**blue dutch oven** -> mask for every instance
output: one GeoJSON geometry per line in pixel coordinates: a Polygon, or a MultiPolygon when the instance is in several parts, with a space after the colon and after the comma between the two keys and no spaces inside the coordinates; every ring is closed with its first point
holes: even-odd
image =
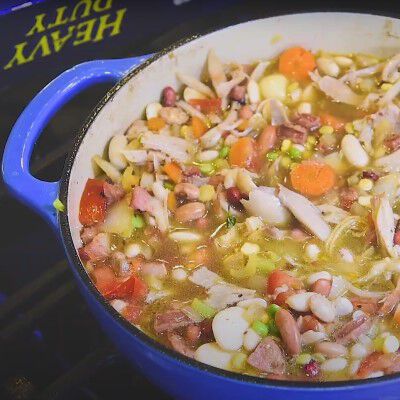
{"type": "Polygon", "coordinates": [[[344,13],[310,13],[277,17],[253,21],[223,29],[204,36],[186,39],[154,55],[117,60],[94,61],[81,64],[63,73],[44,88],[32,101],[18,119],[9,137],[5,150],[2,168],[4,181],[12,195],[41,215],[52,227],[63,243],[71,268],[82,294],[102,328],[124,356],[142,373],[156,385],[177,399],[227,399],[320,400],[354,399],[371,400],[399,400],[400,373],[373,379],[322,383],[278,381],[242,375],[221,370],[187,358],[159,344],[126,321],[104,300],[90,280],[75,250],[80,246],[78,212],[79,200],[86,180],[93,175],[90,158],[96,153],[101,154],[109,139],[116,134],[124,133],[134,119],[140,116],[146,104],[158,98],[163,87],[169,85],[179,87],[175,74],[176,67],[193,75],[199,75],[210,47],[214,49],[225,61],[232,60],[249,63],[261,58],[267,59],[274,56],[287,47],[296,44],[315,50],[324,49],[328,51],[378,53],[384,56],[394,53],[399,47],[400,20],[380,16],[344,13]],[[68,101],[89,86],[104,82],[115,82],[115,85],[93,111],[77,136],[59,182],[44,182],[33,177],[29,170],[30,158],[35,142],[50,119],[68,101]],[[66,211],[57,215],[52,205],[57,196],[66,206],[66,211]]]}

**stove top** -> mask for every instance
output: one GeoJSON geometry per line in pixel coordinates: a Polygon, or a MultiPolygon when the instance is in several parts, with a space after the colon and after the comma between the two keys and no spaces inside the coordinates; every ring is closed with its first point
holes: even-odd
{"type": "MultiPolygon", "coordinates": [[[[4,231],[0,246],[0,399],[108,399],[123,398],[128,392],[132,396],[139,394],[141,398],[162,400],[169,398],[135,370],[119,355],[99,328],[78,292],[59,243],[45,223],[38,217],[8,196],[0,181],[0,219],[4,231]]],[[[154,52],[183,37],[251,19],[291,12],[318,10],[333,10],[362,11],[395,16],[400,13],[400,7],[394,9],[393,2],[381,2],[375,11],[358,9],[360,2],[346,2],[345,6],[338,8],[338,1],[325,1],[322,9],[320,2],[304,1],[295,5],[288,1],[280,1],[278,5],[254,0],[172,0],[139,2],[118,0],[87,0],[88,10],[78,1],[37,0],[29,2],[17,1],[4,1],[0,6],[0,32],[2,39],[0,58],[0,149],[4,146],[8,133],[19,114],[37,91],[61,72],[77,63],[92,59],[126,57],[154,52]],[[85,39],[83,33],[91,23],[94,27],[85,39]]],[[[56,180],[60,175],[65,158],[75,134],[90,111],[110,87],[102,84],[88,90],[72,101],[52,119],[35,148],[31,164],[34,175],[41,179],[56,180]]]]}

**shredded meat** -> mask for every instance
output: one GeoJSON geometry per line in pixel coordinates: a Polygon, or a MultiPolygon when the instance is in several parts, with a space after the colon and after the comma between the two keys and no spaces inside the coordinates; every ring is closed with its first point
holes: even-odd
{"type": "Polygon", "coordinates": [[[183,312],[179,310],[172,309],[167,311],[163,313],[158,314],[155,316],[154,329],[156,333],[167,332],[165,331],[170,331],[187,326],[194,322],[183,312]]]}
{"type": "Polygon", "coordinates": [[[320,128],[321,126],[321,122],[319,117],[311,114],[307,114],[303,113],[301,114],[296,115],[296,116],[293,120],[293,124],[303,127],[309,131],[314,131],[320,128]]]}
{"type": "Polygon", "coordinates": [[[339,197],[340,206],[344,209],[349,210],[352,204],[358,199],[358,194],[355,188],[346,187],[348,188],[343,188],[340,190],[339,197]]]}
{"type": "Polygon", "coordinates": [[[349,300],[353,303],[353,305],[354,309],[363,311],[363,312],[367,314],[372,315],[376,314],[376,313],[378,309],[378,300],[374,298],[367,298],[355,297],[349,300]]]}
{"type": "Polygon", "coordinates": [[[400,277],[397,282],[396,288],[387,296],[384,302],[379,311],[379,315],[386,315],[392,312],[395,307],[399,304],[400,300],[400,277]]]}
{"type": "Polygon", "coordinates": [[[360,336],[368,331],[371,327],[373,323],[372,319],[365,315],[362,315],[355,320],[352,320],[347,323],[336,331],[334,334],[336,341],[340,344],[346,345],[355,340],[360,336]]]}
{"type": "Polygon", "coordinates": [[[307,136],[307,130],[302,126],[289,123],[285,123],[287,124],[280,125],[278,128],[277,132],[278,136],[282,139],[289,139],[294,143],[299,144],[303,144],[306,142],[307,136]]]}
{"type": "Polygon", "coordinates": [[[100,226],[96,224],[88,227],[83,227],[81,232],[80,235],[81,239],[83,244],[87,244],[91,241],[92,241],[95,236],[100,232],[100,226]]]}
{"type": "Polygon", "coordinates": [[[279,346],[274,340],[269,337],[262,340],[262,341],[250,355],[247,360],[250,365],[259,370],[263,372],[280,375],[284,373],[286,367],[285,358],[282,350],[279,346]]]}
{"type": "Polygon", "coordinates": [[[103,259],[109,256],[111,252],[111,248],[109,235],[106,233],[99,233],[94,237],[92,241],[80,249],[79,253],[82,259],[86,260],[95,261],[103,259]]]}
{"type": "Polygon", "coordinates": [[[125,193],[124,189],[119,185],[117,184],[112,184],[105,181],[103,185],[103,192],[107,202],[107,205],[110,205],[118,201],[124,197],[125,193]]]}
{"type": "Polygon", "coordinates": [[[400,134],[396,134],[391,136],[384,141],[385,146],[391,151],[389,152],[393,152],[399,149],[400,147],[400,134]]]}

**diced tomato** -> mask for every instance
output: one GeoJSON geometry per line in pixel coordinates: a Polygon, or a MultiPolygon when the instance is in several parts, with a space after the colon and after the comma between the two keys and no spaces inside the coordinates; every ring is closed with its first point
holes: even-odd
{"type": "Polygon", "coordinates": [[[283,271],[279,270],[275,270],[269,275],[267,285],[267,294],[274,294],[275,290],[278,288],[286,285],[289,289],[290,288],[297,290],[302,288],[302,282],[298,278],[294,277],[283,271]]]}
{"type": "Polygon", "coordinates": [[[93,273],[95,278],[95,285],[104,297],[109,300],[120,298],[132,298],[136,300],[143,300],[147,293],[148,289],[146,284],[136,275],[131,275],[130,277],[121,279],[116,277],[110,267],[96,267],[93,273]]]}
{"type": "Polygon", "coordinates": [[[199,107],[201,112],[206,113],[204,114],[215,113],[219,113],[222,111],[221,108],[221,98],[213,98],[209,99],[193,99],[189,100],[189,103],[194,107],[199,107]]]}
{"type": "Polygon", "coordinates": [[[143,310],[143,305],[135,302],[132,302],[127,305],[123,311],[123,315],[129,322],[134,323],[138,322],[138,320],[143,310]]]}
{"type": "Polygon", "coordinates": [[[94,224],[98,222],[103,222],[105,218],[107,204],[106,199],[103,193],[103,189],[104,181],[97,179],[88,179],[82,195],[80,203],[79,218],[80,222],[85,226],[89,226],[94,224]]]}

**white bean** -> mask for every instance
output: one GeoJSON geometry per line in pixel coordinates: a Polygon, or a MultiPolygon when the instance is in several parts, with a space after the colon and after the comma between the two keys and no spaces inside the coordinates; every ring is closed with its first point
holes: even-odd
{"type": "Polygon", "coordinates": [[[314,350],[315,351],[322,354],[327,357],[330,358],[334,358],[344,356],[346,356],[347,352],[347,348],[344,346],[338,343],[332,342],[320,342],[315,345],[314,350]]]}
{"type": "Polygon", "coordinates": [[[348,134],[343,137],[341,144],[341,147],[344,155],[348,162],[357,168],[361,168],[366,166],[369,162],[369,157],[359,141],[354,135],[348,134]]]}
{"type": "Polygon", "coordinates": [[[175,241],[180,242],[192,242],[199,241],[203,238],[202,237],[201,235],[195,232],[180,230],[179,231],[175,231],[169,234],[169,238],[175,241]]]}
{"type": "Polygon", "coordinates": [[[239,350],[242,345],[243,345],[244,335],[249,326],[249,322],[244,317],[245,310],[241,307],[229,307],[217,313],[214,318],[212,324],[212,328],[214,335],[216,341],[223,350],[239,350]]]}
{"type": "Polygon", "coordinates": [[[231,353],[224,351],[219,347],[217,343],[207,343],[202,345],[195,351],[195,355],[194,357],[196,360],[215,367],[224,369],[228,369],[232,357],[231,353]]]}
{"type": "Polygon", "coordinates": [[[323,332],[319,332],[311,330],[308,330],[301,335],[301,341],[304,346],[314,343],[320,342],[326,339],[326,334],[323,332]]]}
{"type": "Polygon", "coordinates": [[[306,312],[310,310],[309,302],[310,298],[316,293],[310,292],[303,292],[305,293],[300,293],[292,295],[286,299],[286,304],[288,304],[290,308],[291,308],[296,311],[301,312],[306,312]]]}
{"type": "Polygon", "coordinates": [[[243,345],[246,350],[250,352],[254,350],[261,340],[261,338],[252,328],[248,329],[244,335],[244,338],[243,345]]]}
{"type": "Polygon", "coordinates": [[[266,300],[261,298],[252,298],[254,299],[249,299],[243,300],[237,303],[237,306],[245,308],[247,308],[251,306],[258,306],[262,308],[267,308],[268,304],[266,300]]]}
{"type": "Polygon", "coordinates": [[[207,97],[202,93],[188,86],[188,87],[185,88],[183,92],[183,97],[186,102],[188,102],[193,99],[206,99],[207,97]]]}
{"type": "Polygon", "coordinates": [[[177,281],[182,281],[186,280],[187,276],[188,276],[187,272],[184,268],[180,267],[177,267],[172,270],[172,278],[177,281]]]}
{"type": "Polygon", "coordinates": [[[353,60],[350,58],[343,56],[338,56],[334,57],[335,62],[341,67],[345,68],[349,67],[353,64],[353,60]]]}
{"type": "Polygon", "coordinates": [[[312,243],[313,244],[308,244],[305,248],[305,253],[307,258],[311,261],[315,261],[317,260],[321,250],[320,249],[317,245],[312,243]]]}
{"type": "Polygon", "coordinates": [[[333,301],[336,311],[336,315],[340,317],[350,314],[353,312],[353,306],[350,300],[344,297],[339,297],[333,301]]]}
{"type": "Polygon", "coordinates": [[[149,103],[146,107],[146,112],[145,110],[147,120],[151,118],[153,118],[158,117],[159,113],[162,108],[162,105],[158,102],[152,102],[154,103],[149,103]]]}
{"type": "Polygon", "coordinates": [[[240,250],[244,255],[249,256],[252,254],[256,254],[260,251],[260,247],[258,244],[249,242],[245,242],[242,246],[240,250]]]}
{"type": "Polygon", "coordinates": [[[385,353],[396,353],[400,346],[399,341],[396,336],[390,335],[384,339],[383,347],[382,345],[382,351],[385,353]]]}
{"type": "Polygon", "coordinates": [[[311,114],[312,112],[312,107],[311,103],[307,102],[302,102],[298,105],[297,109],[298,113],[303,114],[311,114]]]}
{"type": "Polygon", "coordinates": [[[316,62],[319,70],[324,74],[332,77],[336,77],[340,74],[340,69],[336,62],[330,58],[326,57],[321,57],[316,60],[316,62]]]}
{"type": "Polygon", "coordinates": [[[117,312],[122,313],[125,308],[125,307],[129,304],[124,301],[119,299],[115,299],[111,301],[110,304],[117,312]]]}
{"type": "Polygon", "coordinates": [[[127,137],[124,135],[114,135],[110,141],[108,153],[110,162],[117,168],[121,170],[127,166],[128,162],[123,153],[123,151],[126,147],[128,143],[127,137]]]}
{"type": "Polygon", "coordinates": [[[326,372],[335,372],[343,370],[347,365],[347,360],[341,357],[336,357],[338,358],[334,358],[327,360],[321,364],[321,369],[326,372]]]}
{"type": "Polygon", "coordinates": [[[331,274],[329,272],[325,271],[319,271],[321,272],[317,272],[310,275],[307,280],[308,285],[311,285],[317,281],[321,279],[327,280],[331,280],[332,278],[331,274]]]}
{"type": "Polygon", "coordinates": [[[345,248],[341,248],[340,250],[339,248],[339,253],[343,261],[347,263],[351,263],[354,262],[354,257],[352,253],[349,249],[345,248]]]}
{"type": "Polygon", "coordinates": [[[133,258],[141,254],[142,250],[140,244],[136,243],[130,243],[126,245],[124,251],[125,255],[129,258],[133,258]]]}
{"type": "Polygon", "coordinates": [[[214,160],[218,157],[219,154],[218,151],[214,150],[207,150],[200,153],[197,158],[199,162],[208,162],[214,160]]]}
{"type": "Polygon", "coordinates": [[[350,363],[349,368],[349,372],[351,375],[355,375],[358,371],[361,363],[361,360],[354,360],[350,363]]]}
{"type": "Polygon", "coordinates": [[[334,321],[336,315],[335,310],[333,303],[324,296],[318,294],[314,294],[309,301],[310,308],[313,314],[318,318],[323,321],[328,323],[334,321]]]}
{"type": "Polygon", "coordinates": [[[360,359],[365,358],[368,354],[369,353],[366,347],[364,346],[360,343],[356,343],[351,347],[350,352],[350,356],[354,359],[360,359]]]}
{"type": "Polygon", "coordinates": [[[260,89],[256,81],[250,79],[247,86],[247,92],[249,99],[250,103],[253,104],[258,103],[260,100],[260,89]]]}

